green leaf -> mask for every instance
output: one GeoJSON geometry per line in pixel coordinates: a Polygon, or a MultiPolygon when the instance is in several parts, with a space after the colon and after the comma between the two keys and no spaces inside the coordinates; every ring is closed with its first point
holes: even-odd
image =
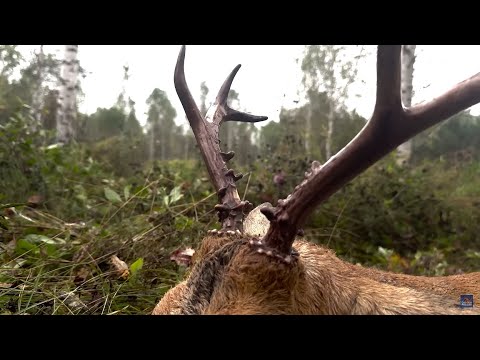
{"type": "Polygon", "coordinates": [[[54,245],[50,244],[47,244],[46,247],[46,252],[49,257],[57,257],[57,249],[54,245]]]}
{"type": "Polygon", "coordinates": [[[178,230],[184,231],[186,229],[192,229],[195,223],[193,219],[182,215],[179,215],[175,217],[175,228],[178,230]]]}
{"type": "Polygon", "coordinates": [[[34,244],[30,243],[28,240],[24,239],[19,239],[16,244],[16,246],[15,250],[17,254],[23,254],[27,252],[36,253],[38,252],[38,247],[34,244]]]}
{"type": "Polygon", "coordinates": [[[378,248],[378,253],[382,256],[386,258],[388,258],[392,256],[393,252],[394,251],[390,249],[386,249],[380,246],[378,248]]]}
{"type": "Polygon", "coordinates": [[[130,271],[133,277],[143,266],[143,258],[140,258],[135,261],[135,262],[130,265],[130,271]]]}
{"type": "Polygon", "coordinates": [[[110,201],[112,203],[122,203],[122,201],[119,195],[113,190],[105,186],[104,191],[106,199],[110,201]]]}
{"type": "Polygon", "coordinates": [[[167,195],[163,197],[163,202],[167,208],[168,208],[168,207],[170,203],[170,197],[167,195]]]}
{"type": "Polygon", "coordinates": [[[124,196],[126,202],[129,199],[130,195],[130,190],[132,186],[130,185],[128,185],[124,187],[124,196]]]}
{"type": "Polygon", "coordinates": [[[76,197],[75,198],[79,200],[80,202],[85,203],[87,200],[87,198],[85,194],[78,194],[74,196],[76,197]]]}
{"type": "Polygon", "coordinates": [[[465,252],[467,258],[473,258],[480,259],[480,252],[478,251],[471,250],[467,250],[466,253],[465,252]]]}
{"type": "Polygon", "coordinates": [[[174,203],[181,199],[183,196],[180,191],[180,186],[176,186],[178,187],[173,188],[171,192],[170,193],[170,203],[174,203]]]}
{"type": "Polygon", "coordinates": [[[33,234],[29,234],[24,237],[24,241],[25,240],[31,244],[38,244],[44,242],[42,243],[51,244],[55,244],[58,242],[46,236],[42,235],[33,234]]]}

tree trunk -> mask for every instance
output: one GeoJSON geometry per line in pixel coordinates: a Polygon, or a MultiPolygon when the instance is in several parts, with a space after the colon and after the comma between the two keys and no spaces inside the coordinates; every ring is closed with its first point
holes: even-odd
{"type": "Polygon", "coordinates": [[[312,102],[310,101],[307,108],[308,109],[306,119],[305,137],[304,142],[305,140],[305,149],[307,157],[310,158],[311,154],[311,143],[312,123],[313,112],[312,109],[312,102]]]}
{"type": "MultiPolygon", "coordinates": [[[[415,57],[415,53],[416,45],[404,45],[402,48],[402,56],[401,75],[402,79],[401,84],[401,92],[402,102],[404,107],[410,107],[412,102],[413,94],[413,77],[415,57]]],[[[397,161],[400,165],[404,164],[408,162],[411,156],[412,150],[412,139],[411,139],[400,145],[397,149],[397,161]]]]}
{"type": "Polygon", "coordinates": [[[163,127],[161,127],[162,131],[161,142],[160,147],[161,145],[161,159],[162,161],[166,159],[166,147],[168,140],[173,134],[169,133],[165,133],[165,128],[163,127]]]}
{"type": "Polygon", "coordinates": [[[43,45],[41,45],[40,50],[37,56],[37,65],[38,77],[36,85],[35,83],[35,88],[32,99],[32,116],[33,120],[32,127],[32,131],[35,131],[41,127],[41,112],[43,100],[43,91],[42,87],[43,81],[43,68],[44,58],[43,45]]]}
{"type": "Polygon", "coordinates": [[[65,50],[65,54],[62,69],[62,84],[59,98],[60,102],[57,114],[57,137],[58,141],[66,144],[75,138],[76,109],[77,81],[79,70],[77,57],[78,49],[78,45],[66,45],[65,50]]]}
{"type": "Polygon", "coordinates": [[[328,115],[328,126],[326,139],[325,143],[326,159],[325,161],[328,161],[332,154],[331,143],[332,145],[332,139],[334,128],[334,115],[335,113],[333,104],[330,104],[330,107],[328,115]]]}
{"type": "Polygon", "coordinates": [[[152,161],[154,160],[155,152],[155,130],[154,132],[155,127],[152,123],[152,126],[150,132],[150,142],[149,157],[150,161],[152,161]]]}

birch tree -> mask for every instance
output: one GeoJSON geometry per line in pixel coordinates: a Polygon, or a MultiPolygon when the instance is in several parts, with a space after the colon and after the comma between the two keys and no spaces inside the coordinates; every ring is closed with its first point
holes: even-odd
{"type": "Polygon", "coordinates": [[[117,99],[116,108],[122,112],[126,118],[123,129],[124,134],[129,137],[134,137],[140,135],[142,131],[136,115],[135,107],[135,103],[129,95],[128,86],[128,81],[130,78],[129,67],[127,63],[123,68],[122,90],[117,99]]]}
{"type": "Polygon", "coordinates": [[[17,49],[17,45],[0,45],[0,124],[7,121],[10,117],[12,115],[12,111],[8,111],[9,109],[9,97],[11,92],[9,91],[10,87],[10,77],[15,69],[20,63],[22,59],[21,53],[17,49]]]}
{"type": "Polygon", "coordinates": [[[140,125],[136,116],[135,106],[135,102],[129,97],[128,106],[129,112],[125,123],[124,132],[127,136],[132,137],[138,136],[142,134],[142,130],[140,125]]]}
{"type": "MultiPolygon", "coordinates": [[[[416,45],[403,45],[402,50],[401,77],[401,92],[402,102],[404,107],[410,107],[412,103],[413,93],[413,79],[416,45]]],[[[397,162],[400,164],[408,163],[412,153],[412,139],[410,139],[397,148],[397,162]]]]}
{"type": "Polygon", "coordinates": [[[61,84],[59,100],[60,102],[57,113],[57,141],[66,144],[71,142],[75,137],[75,130],[77,111],[77,83],[79,72],[79,64],[77,59],[78,45],[66,45],[62,69],[61,84]]]}
{"type": "Polygon", "coordinates": [[[43,45],[41,45],[39,51],[36,55],[37,78],[34,87],[32,98],[31,114],[33,119],[32,130],[35,131],[40,127],[42,119],[41,118],[41,110],[43,106],[43,99],[44,101],[43,92],[43,87],[44,73],[43,69],[45,60],[45,55],[43,49],[43,45]]]}
{"type": "Polygon", "coordinates": [[[156,143],[160,143],[160,159],[165,160],[170,155],[172,146],[172,138],[175,128],[175,124],[174,120],[176,116],[176,110],[174,109],[165,92],[157,88],[155,88],[147,100],[147,105],[149,105],[147,123],[149,127],[150,144],[149,149],[149,156],[150,160],[154,160],[156,155],[156,143]]]}
{"type": "Polygon", "coordinates": [[[122,83],[122,90],[117,99],[117,103],[116,105],[120,110],[126,114],[130,113],[128,108],[127,110],[128,103],[127,105],[127,89],[126,91],[128,81],[130,76],[128,72],[129,70],[129,66],[124,64],[123,68],[124,72],[122,83]]]}
{"type": "Polygon", "coordinates": [[[200,100],[200,110],[203,116],[204,114],[204,117],[206,113],[208,109],[207,110],[206,99],[207,97],[209,92],[209,88],[206,86],[206,82],[205,81],[201,83],[200,88],[201,93],[200,100]]]}
{"type": "MultiPolygon", "coordinates": [[[[348,48],[344,46],[328,45],[308,45],[305,50],[305,54],[302,63],[301,68],[304,74],[302,81],[307,93],[307,99],[311,102],[313,94],[321,91],[326,92],[329,100],[328,108],[326,138],[325,145],[326,161],[332,156],[332,138],[334,130],[334,119],[335,113],[343,107],[348,95],[348,89],[355,79],[357,74],[357,66],[358,60],[364,56],[364,47],[360,48],[358,55],[352,56],[348,54],[348,48]]],[[[305,148],[307,155],[311,154],[312,111],[311,107],[306,118],[305,143],[305,148]]]]}
{"type": "Polygon", "coordinates": [[[20,63],[22,59],[22,55],[17,49],[18,45],[0,45],[0,77],[8,78],[12,74],[14,70],[20,63]]]}

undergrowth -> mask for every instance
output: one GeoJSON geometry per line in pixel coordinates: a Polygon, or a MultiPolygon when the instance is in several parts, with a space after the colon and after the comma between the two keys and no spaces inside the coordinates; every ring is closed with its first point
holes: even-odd
{"type": "MultiPolygon", "coordinates": [[[[201,160],[156,162],[124,175],[115,174],[100,161],[108,162],[108,158],[96,158],[85,145],[76,144],[66,147],[48,145],[48,138],[31,135],[20,117],[0,129],[0,178],[0,314],[148,314],[166,291],[181,280],[186,269],[170,259],[177,249],[196,248],[207,230],[219,226],[213,208],[217,200],[201,160]]],[[[454,167],[447,161],[431,161],[409,167],[398,167],[392,158],[387,157],[360,176],[318,208],[304,228],[307,240],[333,248],[339,256],[349,261],[392,271],[421,275],[444,275],[479,270],[480,254],[477,226],[480,215],[480,167],[473,160],[454,167]]],[[[273,203],[293,190],[311,159],[290,157],[286,162],[284,153],[260,158],[250,166],[243,168],[232,163],[233,168],[246,174],[239,184],[239,195],[257,205],[266,201],[273,203]],[[272,182],[273,174],[281,168],[288,179],[281,187],[272,182]]]]}

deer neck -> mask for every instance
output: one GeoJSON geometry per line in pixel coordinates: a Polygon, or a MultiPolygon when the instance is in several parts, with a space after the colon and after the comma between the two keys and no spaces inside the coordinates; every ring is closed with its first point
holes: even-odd
{"type": "MultiPolygon", "coordinates": [[[[314,313],[331,315],[338,314],[461,314],[480,313],[479,309],[471,310],[458,308],[460,294],[470,293],[468,287],[461,288],[459,284],[459,276],[432,278],[412,276],[384,272],[373,269],[368,269],[342,261],[330,250],[301,241],[297,241],[294,245],[299,252],[303,268],[303,273],[298,282],[295,291],[294,312],[308,314],[314,313]],[[457,288],[452,289],[452,284],[456,284],[457,288]]],[[[474,279],[465,279],[464,284],[471,284],[474,279]]],[[[478,276],[478,274],[468,274],[467,277],[478,276]]]]}

